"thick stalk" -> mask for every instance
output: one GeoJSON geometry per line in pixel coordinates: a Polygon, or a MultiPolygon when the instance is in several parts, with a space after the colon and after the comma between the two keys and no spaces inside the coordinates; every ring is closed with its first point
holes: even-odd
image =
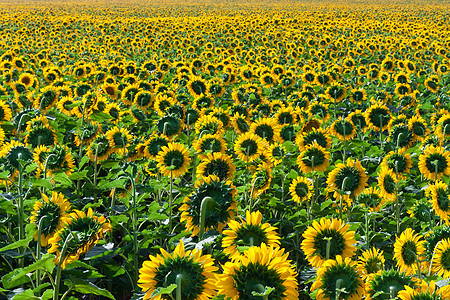
{"type": "Polygon", "coordinates": [[[203,198],[200,209],[200,217],[199,236],[199,240],[203,240],[202,239],[204,232],[206,226],[205,225],[207,209],[209,204],[210,203],[214,204],[214,200],[211,197],[207,196],[208,197],[203,198]]]}
{"type": "Polygon", "coordinates": [[[183,278],[182,274],[177,274],[176,279],[176,286],[177,284],[176,293],[176,300],[181,300],[182,298],[181,299],[182,283],[182,276],[183,278]]]}
{"type": "Polygon", "coordinates": [[[61,251],[58,264],[57,269],[55,280],[55,284],[53,296],[53,300],[58,300],[59,296],[59,290],[61,278],[62,263],[65,257],[66,252],[68,245],[73,238],[72,233],[68,233],[70,234],[67,236],[61,251]]]}

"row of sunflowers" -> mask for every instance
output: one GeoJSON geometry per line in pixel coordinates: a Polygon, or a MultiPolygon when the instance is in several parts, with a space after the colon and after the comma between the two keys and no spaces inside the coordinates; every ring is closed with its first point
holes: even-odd
{"type": "Polygon", "coordinates": [[[450,126],[450,11],[447,4],[412,1],[409,5],[325,2],[259,1],[248,3],[228,1],[185,2],[176,0],[162,4],[143,4],[136,0],[87,3],[60,1],[51,4],[28,1],[0,3],[0,299],[373,299],[450,299],[450,126]]]}

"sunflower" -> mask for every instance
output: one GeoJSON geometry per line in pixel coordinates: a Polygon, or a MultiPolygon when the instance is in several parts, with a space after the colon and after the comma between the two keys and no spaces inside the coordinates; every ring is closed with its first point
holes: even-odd
{"type": "Polygon", "coordinates": [[[337,254],[335,260],[330,259],[323,263],[323,265],[317,270],[317,280],[311,285],[311,291],[318,290],[316,297],[317,300],[329,300],[345,298],[346,299],[355,300],[362,299],[364,295],[364,283],[361,277],[361,275],[356,263],[347,257],[345,258],[337,254]],[[345,295],[341,295],[341,293],[345,293],[345,295]]]}
{"type": "Polygon", "coordinates": [[[430,192],[431,198],[431,202],[433,209],[440,219],[444,221],[448,226],[450,223],[450,205],[449,190],[448,185],[438,179],[433,185],[429,185],[428,188],[430,192]]]}
{"type": "Polygon", "coordinates": [[[10,106],[6,104],[6,102],[2,100],[0,100],[0,124],[4,122],[8,122],[11,121],[12,117],[12,112],[10,106]]]}
{"type": "Polygon", "coordinates": [[[126,105],[131,105],[134,101],[135,103],[136,96],[139,92],[143,91],[143,89],[139,87],[139,83],[129,84],[126,88],[124,88],[121,93],[121,98],[122,102],[126,105]]]}
{"type": "MultiPolygon", "coordinates": [[[[218,269],[214,264],[214,259],[209,255],[202,255],[202,251],[197,249],[186,251],[182,239],[177,246],[172,254],[170,254],[161,248],[161,255],[150,255],[148,260],[143,262],[142,268],[139,271],[139,275],[138,286],[145,292],[144,299],[159,300],[166,299],[165,295],[160,295],[152,298],[152,295],[156,289],[166,287],[177,282],[177,278],[181,278],[180,283],[181,295],[181,299],[191,300],[200,299],[205,300],[215,297],[215,273],[218,269]]],[[[174,299],[176,291],[173,291],[170,297],[174,299]]]]}
{"type": "Polygon", "coordinates": [[[134,100],[134,104],[140,109],[146,109],[152,106],[154,101],[154,99],[153,94],[149,91],[142,90],[135,95],[134,100]]]}
{"type": "Polygon", "coordinates": [[[75,136],[75,145],[79,147],[82,143],[85,144],[90,144],[99,132],[101,132],[101,127],[99,123],[95,122],[90,122],[92,123],[86,123],[77,130],[76,129],[75,136]]]}
{"type": "Polygon", "coordinates": [[[130,143],[132,136],[126,128],[120,128],[116,126],[109,130],[105,133],[109,141],[110,146],[112,152],[117,153],[121,155],[124,155],[127,147],[131,144],[130,143]]]}
{"type": "Polygon", "coordinates": [[[399,300],[427,300],[450,299],[450,286],[444,286],[436,290],[436,285],[434,281],[430,281],[429,283],[423,282],[416,290],[410,287],[405,285],[403,290],[399,291],[398,296],[399,300]]]}
{"type": "Polygon", "coordinates": [[[392,270],[386,271],[382,270],[374,274],[369,274],[366,279],[366,283],[365,287],[367,300],[374,300],[395,299],[399,292],[404,289],[404,286],[414,287],[413,288],[417,287],[416,281],[412,277],[400,272],[396,270],[392,270]]]}
{"type": "Polygon", "coordinates": [[[72,116],[72,109],[71,105],[75,102],[73,102],[73,98],[69,96],[64,96],[66,97],[62,97],[57,103],[57,107],[60,111],[62,113],[68,116],[72,116]]]}
{"type": "Polygon", "coordinates": [[[296,203],[300,203],[304,201],[308,201],[311,199],[313,191],[313,185],[312,181],[308,178],[304,177],[299,177],[295,179],[294,179],[290,185],[289,188],[292,198],[292,200],[296,202],[296,203]]]}
{"type": "Polygon", "coordinates": [[[448,237],[447,239],[443,239],[439,241],[437,245],[435,246],[432,263],[432,271],[436,274],[446,279],[450,278],[450,240],[448,237]]]}
{"type": "Polygon", "coordinates": [[[88,208],[87,213],[77,210],[75,210],[67,216],[62,218],[63,225],[47,242],[52,245],[48,251],[50,253],[56,253],[57,258],[56,258],[55,263],[60,264],[63,269],[65,269],[66,265],[74,262],[79,259],[80,256],[88,252],[103,236],[103,235],[112,230],[112,226],[109,222],[103,215],[99,217],[94,215],[92,208],[88,208]],[[66,246],[65,256],[61,258],[63,247],[66,246]]]}
{"type": "Polygon", "coordinates": [[[158,163],[158,167],[162,175],[166,176],[170,176],[177,177],[182,176],[186,172],[191,160],[188,151],[183,144],[177,143],[170,143],[166,146],[162,146],[161,150],[157,153],[156,159],[158,163]]]}
{"type": "Polygon", "coordinates": [[[188,107],[185,111],[185,118],[184,122],[187,128],[190,128],[193,124],[195,125],[200,116],[200,114],[198,110],[197,109],[188,107]]]}
{"type": "Polygon", "coordinates": [[[102,84],[101,89],[102,91],[108,95],[111,99],[115,100],[118,98],[119,94],[118,86],[113,82],[114,83],[110,83],[106,81],[102,84]]]}
{"type": "Polygon", "coordinates": [[[277,124],[282,124],[280,125],[289,124],[296,124],[297,122],[297,118],[295,113],[292,107],[287,107],[285,108],[279,109],[275,115],[273,117],[276,121],[277,124]]]}
{"type": "Polygon", "coordinates": [[[248,161],[249,162],[253,162],[257,158],[258,158],[263,151],[264,146],[262,141],[260,137],[252,133],[248,132],[241,135],[239,135],[235,142],[234,150],[237,156],[240,160],[244,162],[248,161]]]}
{"type": "Polygon", "coordinates": [[[160,118],[159,118],[157,122],[156,123],[156,128],[158,133],[162,135],[164,135],[170,138],[181,132],[182,126],[180,119],[172,115],[166,115],[160,118]]]}
{"type": "Polygon", "coordinates": [[[263,162],[258,165],[258,166],[255,172],[252,176],[252,192],[251,194],[253,198],[256,198],[267,190],[270,186],[270,185],[272,178],[272,172],[271,168],[267,163],[263,162]]]}
{"type": "Polygon", "coordinates": [[[45,149],[45,152],[41,152],[42,154],[40,159],[45,159],[44,163],[40,163],[39,166],[43,172],[46,168],[47,172],[46,176],[51,177],[58,172],[63,172],[67,175],[70,176],[73,172],[75,165],[73,156],[68,147],[64,145],[57,144],[54,147],[45,149]]]}
{"type": "Polygon", "coordinates": [[[367,100],[367,93],[365,90],[361,89],[352,89],[350,95],[350,100],[355,103],[361,103],[367,100]]]}
{"type": "Polygon", "coordinates": [[[199,76],[190,76],[187,84],[187,88],[192,97],[196,97],[201,95],[202,94],[207,95],[209,92],[207,83],[199,76]]]}
{"type": "Polygon", "coordinates": [[[368,275],[377,273],[379,271],[384,270],[385,260],[382,250],[377,249],[373,247],[374,248],[363,251],[360,257],[359,256],[358,266],[362,274],[363,278],[367,278],[368,275]]]}
{"type": "Polygon", "coordinates": [[[343,141],[348,141],[353,139],[356,135],[356,128],[352,121],[345,119],[340,119],[342,120],[337,120],[333,122],[330,126],[331,130],[331,135],[332,135],[343,141]]]}
{"type": "Polygon", "coordinates": [[[315,101],[317,102],[312,102],[308,107],[307,112],[308,112],[310,116],[317,117],[323,122],[326,122],[331,118],[329,107],[328,105],[321,102],[315,101]]]}
{"type": "Polygon", "coordinates": [[[225,131],[222,121],[220,121],[217,117],[210,115],[202,115],[195,124],[195,130],[196,134],[200,139],[203,134],[213,134],[223,135],[225,131]]]}
{"type": "Polygon", "coordinates": [[[371,188],[366,188],[362,193],[358,195],[357,199],[357,203],[361,204],[363,207],[367,207],[371,212],[378,212],[382,209],[381,208],[385,202],[385,198],[383,197],[381,192],[379,188],[375,187],[369,187],[371,188]]]}
{"type": "Polygon", "coordinates": [[[439,180],[442,175],[450,175],[450,154],[441,147],[437,147],[430,145],[425,148],[422,154],[419,155],[419,164],[418,164],[421,174],[430,180],[439,180]]]}
{"type": "Polygon", "coordinates": [[[225,248],[223,252],[233,258],[241,253],[237,247],[251,247],[255,246],[260,247],[262,243],[274,247],[279,247],[280,243],[280,238],[276,231],[277,228],[272,226],[268,223],[262,224],[262,215],[260,211],[252,212],[246,211],[246,218],[244,221],[241,217],[241,223],[235,220],[230,220],[227,225],[230,229],[223,231],[222,247],[225,248]]]}
{"type": "Polygon", "coordinates": [[[215,153],[220,153],[224,154],[227,148],[226,147],[225,141],[221,136],[217,135],[208,134],[204,134],[200,139],[196,140],[193,142],[193,146],[197,154],[199,155],[200,159],[202,159],[206,156],[202,153],[208,152],[215,153]]]}
{"type": "Polygon", "coordinates": [[[18,141],[13,140],[5,144],[1,147],[0,154],[0,158],[5,158],[5,168],[13,175],[17,171],[23,168],[21,161],[25,163],[29,163],[33,161],[33,154],[28,147],[29,146],[18,141]]]}
{"type": "Polygon", "coordinates": [[[345,98],[346,94],[346,90],[343,86],[339,85],[332,85],[328,87],[326,91],[326,95],[337,102],[341,101],[345,98]]]}
{"type": "Polygon", "coordinates": [[[406,149],[412,146],[412,145],[414,141],[413,132],[411,131],[410,126],[403,124],[397,124],[390,129],[388,135],[389,133],[389,140],[393,142],[393,144],[399,148],[403,148],[406,149]]]}
{"type": "Polygon", "coordinates": [[[194,98],[194,100],[192,104],[193,108],[197,109],[198,110],[202,110],[206,109],[211,108],[213,107],[215,102],[213,98],[210,97],[203,94],[200,94],[194,98]]]}
{"type": "Polygon", "coordinates": [[[393,172],[397,172],[397,174],[401,177],[409,172],[412,166],[412,161],[411,156],[408,152],[407,154],[405,148],[400,148],[397,152],[391,151],[385,156],[381,164],[386,166],[393,172]]]}
{"type": "Polygon", "coordinates": [[[108,159],[109,155],[113,153],[113,149],[111,147],[110,143],[106,134],[102,134],[100,135],[95,137],[93,141],[88,145],[86,154],[93,163],[96,159],[98,163],[99,162],[108,159]]]}
{"type": "Polygon", "coordinates": [[[437,93],[440,87],[436,81],[435,82],[434,78],[430,77],[431,78],[427,78],[424,82],[424,84],[427,89],[428,90],[433,93],[437,93]]]}
{"type": "Polygon", "coordinates": [[[275,87],[273,86],[277,85],[277,80],[275,76],[274,76],[270,73],[265,73],[261,75],[259,79],[260,82],[263,87],[268,88],[275,87]]]}
{"type": "Polygon", "coordinates": [[[108,114],[112,118],[108,120],[113,124],[117,124],[121,121],[122,117],[126,112],[127,111],[122,110],[119,105],[118,103],[113,102],[108,104],[107,104],[104,110],[104,113],[108,114]]]}
{"type": "Polygon", "coordinates": [[[348,194],[352,195],[356,197],[362,192],[367,184],[368,177],[366,174],[365,170],[362,166],[360,161],[348,158],[346,164],[341,163],[337,164],[335,169],[329,173],[327,180],[327,185],[336,192],[339,192],[343,194],[348,194]]]}
{"type": "Polygon", "coordinates": [[[297,282],[296,278],[297,274],[291,265],[291,262],[287,259],[289,255],[284,253],[284,249],[267,245],[263,242],[260,247],[251,247],[242,254],[234,256],[234,260],[223,265],[223,273],[217,276],[218,280],[217,285],[219,293],[234,300],[243,299],[255,299],[254,293],[263,293],[268,286],[274,289],[270,294],[270,299],[277,300],[285,299],[290,300],[298,299],[297,282]]]}
{"type": "Polygon", "coordinates": [[[283,158],[286,156],[287,151],[285,147],[281,143],[277,142],[275,142],[268,147],[267,154],[268,155],[273,166],[277,166],[278,164],[282,163],[283,158]]]}
{"type": "Polygon", "coordinates": [[[212,228],[220,232],[228,222],[234,218],[234,212],[237,208],[237,203],[234,198],[236,194],[236,189],[231,181],[220,181],[218,177],[214,175],[211,176],[203,177],[195,183],[195,190],[188,196],[184,198],[183,204],[179,209],[181,212],[180,222],[186,221],[186,227],[187,231],[192,231],[192,237],[198,234],[200,230],[200,212],[202,205],[202,203],[208,196],[210,200],[206,203],[205,220],[204,229],[206,230],[212,228]]]}
{"type": "Polygon", "coordinates": [[[383,131],[387,129],[388,127],[389,122],[391,118],[391,113],[387,106],[386,105],[380,102],[378,102],[373,104],[366,110],[365,114],[366,122],[370,128],[376,131],[383,131]]]}
{"type": "Polygon", "coordinates": [[[219,152],[214,152],[212,153],[206,153],[201,160],[201,161],[197,168],[197,172],[200,176],[205,177],[212,175],[216,175],[222,181],[227,179],[232,180],[234,176],[236,169],[234,164],[230,156],[226,154],[219,152]]]}
{"type": "Polygon", "coordinates": [[[59,96],[59,91],[56,87],[48,86],[41,89],[39,94],[38,95],[34,100],[34,104],[35,108],[40,110],[44,113],[46,113],[48,109],[52,108],[56,103],[59,96]]]}
{"type": "Polygon", "coordinates": [[[450,137],[450,114],[446,114],[439,118],[439,119],[435,128],[436,135],[442,140],[446,139],[446,138],[450,137]]]}
{"type": "Polygon", "coordinates": [[[315,142],[321,147],[326,149],[330,149],[331,148],[332,140],[328,133],[328,131],[322,128],[313,128],[312,130],[304,132],[296,137],[295,141],[301,151],[305,151],[307,146],[311,145],[315,142]]]}
{"type": "Polygon", "coordinates": [[[32,74],[28,73],[24,73],[20,75],[18,81],[19,82],[25,86],[27,88],[31,87],[36,84],[36,80],[32,74]]]}
{"type": "Polygon", "coordinates": [[[252,123],[250,127],[250,132],[256,135],[270,143],[280,141],[280,126],[277,122],[275,118],[261,118],[252,123]]]}
{"type": "Polygon", "coordinates": [[[324,148],[319,145],[315,142],[307,146],[300,154],[297,159],[297,163],[302,171],[306,174],[313,172],[313,171],[322,172],[326,171],[326,170],[329,165],[330,156],[328,151],[324,148]]]}
{"type": "Polygon", "coordinates": [[[381,195],[389,202],[391,202],[395,200],[397,187],[396,186],[398,179],[396,175],[388,166],[384,165],[383,165],[380,170],[378,177],[378,185],[381,191],[381,195]]]}
{"type": "Polygon", "coordinates": [[[344,258],[351,257],[356,253],[356,247],[352,245],[356,243],[354,231],[349,231],[350,224],[345,224],[339,219],[327,219],[323,218],[318,221],[316,220],[307,228],[303,234],[304,239],[301,244],[301,249],[305,254],[308,261],[312,267],[317,268],[321,267],[327,259],[335,259],[338,255],[344,258]]]}
{"type": "MultiPolygon", "coordinates": [[[[56,232],[60,230],[63,226],[63,219],[67,216],[69,211],[71,210],[71,206],[68,200],[64,198],[64,195],[53,191],[50,199],[44,194],[40,195],[42,196],[42,201],[36,201],[33,206],[33,210],[30,217],[30,222],[36,224],[36,226],[41,226],[41,231],[40,242],[42,246],[47,247],[49,238],[56,232]]],[[[36,241],[38,237],[37,231],[34,237],[36,241]]]]}
{"type": "Polygon", "coordinates": [[[396,235],[396,241],[394,244],[394,258],[397,262],[396,264],[399,268],[402,273],[403,271],[408,275],[418,272],[422,272],[417,268],[422,265],[421,261],[423,257],[425,250],[424,245],[425,241],[421,240],[421,235],[415,233],[412,228],[407,228],[398,238],[396,235]]]}

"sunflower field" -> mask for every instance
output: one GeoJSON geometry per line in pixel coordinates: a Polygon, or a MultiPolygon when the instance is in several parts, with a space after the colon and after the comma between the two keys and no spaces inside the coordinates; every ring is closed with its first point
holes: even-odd
{"type": "Polygon", "coordinates": [[[170,300],[245,299],[389,300],[450,299],[450,4],[446,1],[351,1],[185,0],[155,1],[123,0],[73,1],[6,0],[0,3],[0,299],[133,299],[170,300]]]}

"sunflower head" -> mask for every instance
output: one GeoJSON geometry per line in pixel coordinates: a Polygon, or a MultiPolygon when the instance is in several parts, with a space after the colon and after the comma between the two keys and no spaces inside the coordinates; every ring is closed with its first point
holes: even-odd
{"type": "Polygon", "coordinates": [[[184,200],[184,204],[180,207],[181,215],[180,221],[187,221],[186,225],[186,229],[192,231],[192,235],[194,236],[198,234],[200,230],[200,211],[202,206],[202,202],[207,201],[204,205],[205,212],[205,222],[204,227],[205,229],[213,228],[220,232],[221,232],[225,224],[234,218],[234,212],[237,207],[237,203],[234,198],[236,192],[235,187],[231,181],[221,181],[217,176],[213,175],[212,176],[204,177],[197,181],[195,185],[196,189],[188,196],[184,200]]]}
{"type": "Polygon", "coordinates": [[[364,169],[359,161],[348,158],[346,164],[339,163],[334,170],[330,172],[327,181],[328,186],[332,188],[335,191],[339,193],[350,195],[357,196],[363,191],[367,183],[368,178],[364,169]]]}
{"type": "MultiPolygon", "coordinates": [[[[209,255],[202,255],[201,250],[194,249],[186,252],[182,240],[171,255],[161,248],[161,255],[150,256],[148,260],[143,263],[142,267],[139,271],[139,276],[138,285],[145,293],[144,299],[164,299],[160,296],[155,298],[151,296],[157,288],[162,288],[172,284],[176,284],[177,278],[181,278],[181,298],[186,300],[203,299],[211,299],[215,294],[215,273],[218,269],[214,264],[214,259],[209,255]]],[[[169,297],[175,298],[175,289],[169,297]]]]}
{"type": "Polygon", "coordinates": [[[415,280],[410,276],[408,276],[404,273],[393,269],[388,271],[378,271],[377,273],[371,274],[367,277],[366,282],[366,295],[368,300],[374,300],[395,299],[399,292],[404,289],[404,286],[407,286],[415,288],[417,286],[415,280]]]}
{"type": "MultiPolygon", "coordinates": [[[[61,229],[63,225],[63,218],[66,217],[71,208],[71,206],[67,199],[64,198],[63,194],[55,192],[52,192],[52,195],[50,199],[43,193],[41,201],[36,201],[33,206],[33,210],[30,218],[30,222],[35,224],[41,227],[41,231],[40,242],[43,247],[47,246],[49,238],[57,231],[61,229]]],[[[34,237],[37,240],[38,235],[37,231],[34,237]]]]}
{"type": "Polygon", "coordinates": [[[408,228],[397,238],[394,244],[394,259],[396,259],[399,269],[409,275],[417,272],[418,268],[422,265],[421,261],[425,250],[424,246],[424,242],[421,238],[421,235],[417,234],[410,228],[408,228]]]}
{"type": "Polygon", "coordinates": [[[334,259],[337,255],[344,257],[344,258],[353,256],[356,251],[356,247],[352,245],[356,243],[354,231],[349,231],[349,224],[344,224],[340,219],[327,219],[323,218],[318,221],[313,221],[313,224],[307,228],[303,234],[304,239],[301,244],[301,248],[305,254],[310,264],[314,267],[319,268],[328,259],[334,259]]]}
{"type": "Polygon", "coordinates": [[[170,142],[167,146],[163,146],[156,156],[156,160],[158,161],[158,167],[162,175],[167,176],[179,177],[186,173],[191,160],[188,150],[183,144],[170,142]]]}

